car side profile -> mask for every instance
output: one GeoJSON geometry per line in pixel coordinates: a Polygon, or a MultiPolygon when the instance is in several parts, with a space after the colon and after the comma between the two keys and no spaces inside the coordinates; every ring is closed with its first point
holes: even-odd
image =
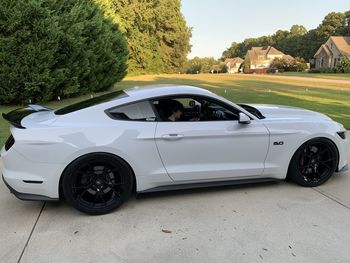
{"type": "Polygon", "coordinates": [[[323,114],[303,109],[285,106],[236,104],[206,90],[194,87],[162,85],[136,88],[113,92],[56,110],[52,110],[38,105],[31,105],[2,115],[11,125],[11,135],[1,152],[3,163],[3,181],[18,198],[26,200],[54,200],[63,199],[80,211],[91,214],[108,213],[124,203],[133,192],[138,193],[271,180],[283,180],[288,177],[299,185],[313,187],[323,184],[336,172],[346,170],[349,144],[344,127],[323,114]]]}

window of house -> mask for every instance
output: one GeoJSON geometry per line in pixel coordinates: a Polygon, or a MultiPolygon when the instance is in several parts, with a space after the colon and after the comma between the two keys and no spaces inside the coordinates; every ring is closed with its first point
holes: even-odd
{"type": "Polygon", "coordinates": [[[155,121],[156,117],[151,104],[149,101],[143,101],[141,102],[133,103],[122,106],[119,106],[112,109],[106,111],[107,115],[114,119],[120,120],[133,121],[155,121]]]}

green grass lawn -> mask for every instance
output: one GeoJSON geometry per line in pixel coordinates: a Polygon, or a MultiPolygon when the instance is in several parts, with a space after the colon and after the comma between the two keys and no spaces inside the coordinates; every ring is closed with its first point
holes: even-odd
{"type": "Polygon", "coordinates": [[[316,73],[298,72],[285,72],[283,73],[278,73],[275,75],[284,76],[293,76],[302,77],[315,78],[330,79],[349,80],[350,80],[350,73],[316,73]]]}
{"type": "MultiPolygon", "coordinates": [[[[218,74],[200,74],[198,75],[149,75],[132,77],[128,77],[123,81],[115,85],[114,90],[137,86],[160,84],[170,84],[189,85],[201,87],[212,91],[228,99],[238,103],[252,103],[273,104],[288,105],[300,107],[321,112],[326,114],[335,120],[344,124],[346,128],[350,129],[350,84],[338,83],[323,83],[316,78],[312,78],[307,80],[274,78],[274,76],[257,76],[218,74]]],[[[52,108],[57,108],[91,97],[88,95],[77,98],[64,100],[59,102],[42,103],[42,104],[52,108]]],[[[9,126],[1,117],[0,122],[0,142],[2,145],[9,135],[9,126]]],[[[7,112],[17,107],[0,106],[0,113],[7,112]]]]}

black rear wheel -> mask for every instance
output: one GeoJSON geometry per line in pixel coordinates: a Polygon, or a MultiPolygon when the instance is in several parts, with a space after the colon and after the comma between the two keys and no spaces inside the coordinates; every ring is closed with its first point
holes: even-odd
{"type": "Polygon", "coordinates": [[[66,170],[63,179],[63,190],[66,201],[80,211],[91,214],[105,214],[115,209],[128,199],[132,191],[133,179],[133,173],[127,164],[121,159],[109,154],[103,153],[94,153],[96,154],[87,155],[80,158],[73,162],[66,170]]]}
{"type": "Polygon", "coordinates": [[[288,177],[298,184],[304,186],[312,187],[320,185],[327,181],[331,177],[335,171],[338,163],[338,155],[336,147],[333,143],[326,139],[322,138],[316,138],[318,139],[313,139],[303,144],[297,151],[294,155],[290,164],[288,172],[288,177]]]}

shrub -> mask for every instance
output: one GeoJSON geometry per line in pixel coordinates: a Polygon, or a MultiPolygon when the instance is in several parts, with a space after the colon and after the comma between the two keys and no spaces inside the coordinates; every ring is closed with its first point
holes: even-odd
{"type": "Polygon", "coordinates": [[[336,71],[339,73],[350,73],[350,58],[348,57],[342,57],[338,63],[336,67],[336,71]]]}
{"type": "Polygon", "coordinates": [[[226,64],[220,64],[220,73],[227,73],[228,71],[228,66],[227,68],[226,64]]]}
{"type": "Polygon", "coordinates": [[[186,74],[197,74],[201,72],[202,66],[200,65],[191,65],[190,67],[186,69],[186,74]]]}
{"type": "Polygon", "coordinates": [[[289,72],[287,71],[294,72],[301,72],[305,71],[308,67],[303,58],[276,58],[271,64],[271,68],[275,68],[276,69],[280,72],[289,72]]]}
{"type": "Polygon", "coordinates": [[[58,1],[36,0],[2,0],[0,12],[0,103],[24,103],[30,100],[33,102],[50,100],[57,96],[66,97],[76,96],[85,93],[106,90],[114,83],[121,80],[126,74],[127,45],[124,35],[119,31],[118,26],[103,17],[102,10],[91,0],[62,0],[58,1]]]}
{"type": "Polygon", "coordinates": [[[317,68],[318,69],[314,68],[312,69],[311,69],[307,72],[310,73],[321,73],[319,69],[317,68]]]}
{"type": "Polygon", "coordinates": [[[325,68],[319,68],[321,74],[322,73],[336,73],[336,69],[331,68],[327,68],[323,67],[325,68]]]}

